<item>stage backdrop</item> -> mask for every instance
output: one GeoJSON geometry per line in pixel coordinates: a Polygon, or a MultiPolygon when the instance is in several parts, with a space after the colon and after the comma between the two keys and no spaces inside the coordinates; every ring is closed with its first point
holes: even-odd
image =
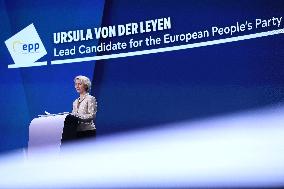
{"type": "Polygon", "coordinates": [[[175,1],[159,0],[155,1],[147,0],[134,1],[130,0],[63,1],[8,1],[2,0],[0,4],[1,27],[0,40],[0,71],[1,75],[0,94],[1,118],[0,151],[26,147],[28,138],[28,126],[31,120],[46,111],[53,113],[71,111],[72,102],[77,97],[72,79],[77,75],[85,75],[91,78],[93,86],[91,93],[98,99],[98,111],[96,121],[98,137],[108,134],[139,129],[148,129],[160,127],[167,123],[199,119],[261,108],[282,103],[284,95],[284,67],[283,22],[284,2],[280,0],[257,0],[253,1],[237,0],[207,0],[197,1],[193,0],[175,1]]]}
{"type": "MultiPolygon", "coordinates": [[[[110,133],[141,128],[150,128],[172,122],[178,122],[216,116],[265,107],[283,102],[284,92],[284,55],[283,34],[271,36],[208,46],[174,51],[123,58],[111,59],[97,62],[94,77],[96,82],[99,102],[99,110],[97,120],[98,129],[99,133],[110,133]]],[[[227,1],[221,0],[185,1],[118,1],[114,0],[106,2],[102,25],[114,25],[124,23],[135,22],[163,17],[171,17],[172,28],[151,34],[145,33],[124,38],[138,40],[143,39],[149,36],[162,38],[167,34],[175,35],[191,32],[209,30],[211,36],[191,40],[187,43],[183,42],[177,42],[145,47],[141,49],[155,49],[164,47],[196,43],[257,33],[278,29],[283,29],[283,23],[272,25],[272,18],[283,17],[284,1],[257,1],[233,0],[227,1]],[[226,35],[225,33],[212,35],[212,27],[224,28],[245,24],[245,30],[226,35]],[[264,20],[270,20],[270,26],[266,27],[264,20]],[[258,21],[263,24],[257,26],[258,21]]],[[[138,48],[131,51],[142,50],[138,48]]]]}

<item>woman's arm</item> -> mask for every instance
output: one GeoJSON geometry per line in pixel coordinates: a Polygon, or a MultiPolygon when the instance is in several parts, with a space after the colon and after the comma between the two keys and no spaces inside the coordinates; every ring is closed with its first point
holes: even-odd
{"type": "Polygon", "coordinates": [[[87,113],[84,114],[79,116],[79,121],[84,122],[89,122],[93,120],[95,118],[97,110],[97,103],[95,97],[90,97],[92,98],[88,99],[87,104],[87,113]]]}
{"type": "Polygon", "coordinates": [[[72,105],[72,110],[71,115],[77,116],[76,111],[76,104],[75,106],[76,101],[77,100],[75,100],[72,105]]]}

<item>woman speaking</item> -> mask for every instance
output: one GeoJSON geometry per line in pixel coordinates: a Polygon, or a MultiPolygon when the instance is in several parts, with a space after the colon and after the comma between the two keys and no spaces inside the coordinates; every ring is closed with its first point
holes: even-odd
{"type": "Polygon", "coordinates": [[[64,126],[62,137],[62,143],[78,139],[90,138],[91,137],[96,137],[96,128],[94,122],[96,116],[97,108],[97,103],[95,97],[89,94],[91,87],[91,83],[90,79],[85,76],[81,76],[74,77],[75,89],[79,93],[79,97],[73,102],[73,106],[72,113],[66,116],[64,126]]]}

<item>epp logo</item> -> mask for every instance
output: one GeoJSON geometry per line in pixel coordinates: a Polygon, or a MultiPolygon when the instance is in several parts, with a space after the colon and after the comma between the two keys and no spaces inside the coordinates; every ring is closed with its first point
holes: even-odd
{"type": "Polygon", "coordinates": [[[35,62],[37,61],[41,58],[47,54],[47,52],[35,28],[33,24],[31,24],[10,38],[5,41],[6,46],[8,49],[15,64],[12,64],[8,65],[8,68],[16,68],[25,67],[40,66],[47,65],[47,61],[41,62],[35,62]]]}
{"type": "Polygon", "coordinates": [[[14,52],[23,53],[23,54],[30,53],[38,53],[39,51],[39,43],[29,44],[24,43],[21,41],[14,41],[13,44],[13,48],[14,52]]]}

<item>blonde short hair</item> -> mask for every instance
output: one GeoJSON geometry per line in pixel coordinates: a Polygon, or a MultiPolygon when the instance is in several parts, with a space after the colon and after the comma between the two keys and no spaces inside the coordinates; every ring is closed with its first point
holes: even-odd
{"type": "Polygon", "coordinates": [[[75,83],[77,79],[78,80],[84,85],[86,91],[89,92],[90,92],[91,86],[91,82],[89,78],[85,76],[79,75],[80,76],[76,76],[74,79],[74,81],[75,83]]]}

